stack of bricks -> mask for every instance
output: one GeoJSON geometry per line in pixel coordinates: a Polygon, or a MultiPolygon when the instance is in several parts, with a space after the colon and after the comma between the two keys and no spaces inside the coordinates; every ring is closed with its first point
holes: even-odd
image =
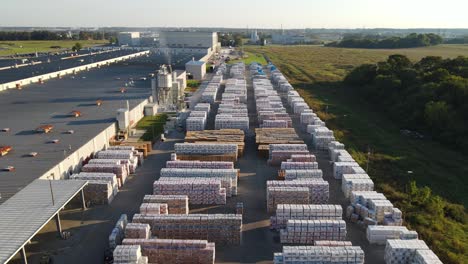
{"type": "Polygon", "coordinates": [[[298,263],[319,264],[333,264],[337,263],[344,264],[363,264],[365,255],[363,250],[359,247],[351,246],[283,246],[283,253],[274,253],[274,264],[294,264],[298,263]]]}
{"type": "Polygon", "coordinates": [[[133,223],[142,223],[149,224],[151,228],[153,236],[166,239],[205,239],[214,242],[218,245],[239,245],[241,239],[242,219],[242,215],[230,214],[200,214],[178,215],[147,215],[135,214],[133,218],[133,223]]]}
{"type": "Polygon", "coordinates": [[[118,264],[148,264],[148,258],[142,255],[141,251],[141,247],[138,245],[118,245],[113,252],[113,263],[118,264]]]}
{"type": "Polygon", "coordinates": [[[123,245],[137,245],[141,246],[142,254],[148,258],[148,262],[154,264],[177,263],[187,263],[210,264],[214,264],[215,258],[215,244],[204,240],[186,240],[164,239],[124,239],[123,245]]]}
{"type": "Polygon", "coordinates": [[[163,203],[168,205],[168,214],[188,214],[189,212],[189,200],[188,196],[184,195],[145,195],[143,201],[143,203],[163,203]]]}

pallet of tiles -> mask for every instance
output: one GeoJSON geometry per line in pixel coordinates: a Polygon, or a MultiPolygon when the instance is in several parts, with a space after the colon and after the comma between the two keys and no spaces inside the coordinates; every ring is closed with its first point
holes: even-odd
{"type": "Polygon", "coordinates": [[[315,155],[311,154],[295,154],[291,156],[290,161],[293,162],[315,162],[317,161],[315,155]]]}
{"type": "Polygon", "coordinates": [[[160,177],[157,181],[164,182],[178,182],[182,180],[185,181],[193,180],[194,182],[198,182],[208,180],[219,181],[221,184],[221,188],[223,193],[225,193],[226,197],[231,197],[237,195],[237,186],[233,186],[233,183],[231,178],[220,176],[213,176],[209,177],[160,177]]]}
{"type": "Polygon", "coordinates": [[[265,120],[261,123],[260,127],[263,128],[286,128],[290,127],[290,125],[288,121],[284,120],[265,120]]]}
{"type": "Polygon", "coordinates": [[[272,187],[290,187],[294,188],[301,187],[307,187],[309,190],[309,204],[327,204],[329,197],[329,182],[322,179],[301,179],[303,180],[281,181],[267,181],[267,188],[272,187]]]}
{"type": "Polygon", "coordinates": [[[334,240],[341,241],[346,240],[346,234],[347,234],[345,221],[341,220],[288,220],[285,229],[280,229],[280,239],[282,244],[307,244],[311,245],[317,240],[334,240]]]}
{"type": "Polygon", "coordinates": [[[124,239],[123,245],[140,245],[142,252],[142,254],[148,258],[148,262],[153,264],[180,263],[214,264],[215,260],[215,243],[211,243],[205,240],[190,240],[168,239],[124,239]]]}
{"type": "Polygon", "coordinates": [[[229,115],[220,115],[218,114],[215,119],[215,130],[222,129],[240,129],[244,131],[248,131],[249,129],[250,120],[249,120],[248,116],[244,117],[241,117],[229,115]]]}
{"type": "Polygon", "coordinates": [[[149,239],[151,236],[151,232],[150,227],[148,224],[136,223],[128,223],[125,229],[125,238],[128,239],[149,239]]]}
{"type": "Polygon", "coordinates": [[[364,251],[360,247],[352,246],[345,246],[341,247],[331,246],[283,246],[283,253],[274,253],[274,257],[273,264],[295,264],[299,263],[318,264],[333,264],[337,263],[350,264],[363,264],[365,256],[364,251]]]}
{"type": "Polygon", "coordinates": [[[70,180],[85,180],[89,183],[85,186],[84,190],[85,201],[90,203],[94,205],[106,205],[111,203],[118,192],[117,180],[115,175],[110,178],[110,176],[96,177],[95,176],[91,177],[81,176],[79,174],[70,176],[70,180]]]}
{"type": "Polygon", "coordinates": [[[148,264],[148,258],[142,255],[141,251],[141,247],[138,245],[118,245],[113,252],[113,263],[118,264],[148,264]]]}
{"type": "Polygon", "coordinates": [[[211,105],[208,103],[197,103],[199,104],[195,105],[194,110],[197,111],[202,111],[208,113],[209,113],[211,109],[211,105]]]}
{"type": "Polygon", "coordinates": [[[206,128],[207,118],[205,117],[192,117],[192,116],[186,119],[186,130],[189,131],[200,131],[205,129],[206,128]]]}
{"type": "Polygon", "coordinates": [[[351,168],[358,167],[359,167],[359,164],[356,162],[334,162],[333,165],[333,174],[335,179],[342,179],[342,175],[345,174],[355,174],[353,169],[351,168]]]}
{"type": "Polygon", "coordinates": [[[189,198],[189,204],[203,204],[207,205],[216,204],[226,204],[226,189],[221,188],[221,181],[217,180],[201,179],[179,179],[181,180],[167,181],[155,181],[153,185],[153,194],[158,195],[187,195],[189,198]]]}
{"type": "Polygon", "coordinates": [[[281,170],[314,170],[318,169],[318,163],[316,162],[297,162],[283,161],[281,164],[281,170]]]}
{"type": "Polygon", "coordinates": [[[242,157],[244,152],[245,144],[244,142],[227,142],[209,141],[196,141],[191,143],[196,144],[228,144],[237,144],[238,146],[238,154],[237,152],[238,157],[242,157]]]}
{"type": "Polygon", "coordinates": [[[267,187],[267,209],[268,213],[274,213],[276,209],[279,204],[306,204],[310,203],[310,199],[309,188],[305,187],[267,187]]]}
{"type": "Polygon", "coordinates": [[[241,240],[242,220],[242,215],[230,214],[200,214],[178,215],[145,215],[135,214],[132,222],[150,224],[152,235],[159,238],[176,239],[205,239],[216,243],[216,245],[239,245],[241,240]]]}
{"type": "Polygon", "coordinates": [[[149,214],[168,214],[168,205],[163,203],[142,203],[140,206],[140,214],[144,215],[149,214]]]}
{"type": "Polygon", "coordinates": [[[226,162],[204,161],[186,161],[177,160],[173,161],[167,161],[166,164],[166,168],[175,168],[194,169],[234,169],[234,163],[232,162],[226,162]]]}
{"type": "Polygon", "coordinates": [[[329,204],[322,205],[300,204],[278,204],[276,210],[276,215],[270,218],[271,228],[278,229],[285,228],[288,220],[342,220],[343,211],[341,205],[327,205],[329,204]]]}
{"type": "Polygon", "coordinates": [[[323,178],[323,174],[322,170],[318,169],[306,170],[286,169],[288,170],[280,170],[278,171],[279,179],[282,180],[287,180],[287,181],[299,179],[310,179],[312,178],[321,179],[323,178]]]}
{"type": "Polygon", "coordinates": [[[346,198],[350,197],[352,192],[355,191],[373,191],[374,189],[374,184],[373,182],[367,174],[343,174],[342,177],[342,184],[341,188],[346,198]]]}
{"type": "Polygon", "coordinates": [[[386,264],[394,264],[411,263],[411,261],[415,255],[417,250],[429,250],[429,248],[423,240],[393,240],[389,239],[386,243],[384,258],[386,264]]]}
{"type": "Polygon", "coordinates": [[[137,164],[132,163],[128,160],[110,159],[92,159],[88,161],[88,164],[106,164],[123,165],[127,171],[127,174],[134,174],[137,166],[137,164]]]}
{"type": "Polygon", "coordinates": [[[168,205],[168,214],[188,214],[189,212],[189,200],[188,196],[184,195],[145,195],[143,199],[143,203],[163,203],[168,205]]]}

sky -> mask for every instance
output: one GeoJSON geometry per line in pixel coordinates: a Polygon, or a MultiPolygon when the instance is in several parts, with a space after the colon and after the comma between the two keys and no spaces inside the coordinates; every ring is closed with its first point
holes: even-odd
{"type": "Polygon", "coordinates": [[[220,1],[186,0],[80,0],[76,1],[66,0],[0,0],[0,26],[68,27],[201,27],[262,28],[295,28],[468,28],[468,0],[281,0],[224,0],[220,1]]]}

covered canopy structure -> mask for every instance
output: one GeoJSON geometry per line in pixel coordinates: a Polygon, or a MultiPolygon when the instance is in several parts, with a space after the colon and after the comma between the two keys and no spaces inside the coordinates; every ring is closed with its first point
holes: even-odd
{"type": "Polygon", "coordinates": [[[83,189],[87,184],[87,181],[69,180],[43,180],[39,179],[34,181],[5,202],[0,205],[0,263],[5,263],[9,261],[20,251],[24,262],[27,263],[26,253],[24,247],[50,220],[55,217],[58,231],[62,234],[59,214],[60,210],[78,194],[81,193],[83,208],[85,209],[83,189]]]}

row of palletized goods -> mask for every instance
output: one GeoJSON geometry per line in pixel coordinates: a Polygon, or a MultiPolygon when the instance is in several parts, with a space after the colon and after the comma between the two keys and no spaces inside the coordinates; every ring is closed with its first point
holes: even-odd
{"type": "Polygon", "coordinates": [[[234,245],[240,243],[241,236],[242,216],[234,214],[200,214],[178,215],[147,215],[135,214],[133,218],[133,223],[139,223],[150,224],[152,235],[160,238],[183,239],[205,239],[214,242],[218,245],[234,245]]]}
{"type": "Polygon", "coordinates": [[[201,102],[203,103],[207,103],[211,104],[215,102],[217,95],[219,89],[223,80],[223,79],[222,75],[215,75],[207,85],[202,93],[201,98],[201,102]]]}
{"type": "Polygon", "coordinates": [[[260,128],[288,128],[292,127],[292,120],[287,113],[282,103],[281,98],[276,91],[273,86],[270,80],[264,78],[264,76],[255,76],[253,79],[253,86],[254,90],[257,114],[260,128]]]}
{"type": "Polygon", "coordinates": [[[292,155],[306,155],[311,153],[309,152],[306,144],[270,144],[269,147],[269,157],[268,164],[272,165],[273,166],[279,165],[283,162],[286,161],[291,158],[292,155]]]}
{"type": "Polygon", "coordinates": [[[156,195],[188,195],[190,204],[204,204],[208,205],[213,204],[226,204],[226,189],[222,187],[222,182],[219,180],[200,178],[177,178],[165,179],[163,178],[153,183],[153,193],[156,195]]]}
{"type": "MultiPolygon", "coordinates": [[[[147,257],[149,263],[161,264],[164,263],[214,263],[215,257],[215,244],[204,240],[186,240],[164,239],[158,239],[154,238],[152,239],[124,239],[123,246],[137,245],[141,247],[141,249],[147,257]]],[[[138,261],[134,264],[140,264],[138,261]]]]}
{"type": "Polygon", "coordinates": [[[138,245],[118,245],[114,251],[114,256],[113,263],[120,264],[147,264],[148,262],[148,257],[142,256],[141,251],[141,247],[138,245]]]}
{"type": "Polygon", "coordinates": [[[366,233],[367,238],[370,244],[374,244],[385,245],[387,240],[392,239],[399,239],[403,240],[418,239],[418,233],[415,231],[409,231],[406,227],[402,226],[386,226],[372,225],[368,227],[366,233]]]}
{"type": "Polygon", "coordinates": [[[316,178],[321,179],[323,176],[323,171],[319,169],[303,169],[305,170],[299,169],[286,169],[279,172],[280,176],[280,178],[284,178],[284,180],[289,181],[291,180],[302,179],[316,178]]]}
{"type": "MultiPolygon", "coordinates": [[[[194,110],[196,111],[191,111],[187,119],[186,120],[186,130],[189,131],[200,131],[205,129],[206,127],[207,118],[208,114],[209,111],[198,111],[194,110]]],[[[199,104],[195,105],[198,106],[199,104]]]]}
{"type": "Polygon", "coordinates": [[[412,240],[387,240],[384,258],[387,264],[440,264],[442,263],[436,255],[431,251],[423,240],[414,239],[412,240]]]}
{"type": "Polygon", "coordinates": [[[276,208],[277,204],[323,204],[328,202],[329,196],[329,186],[328,182],[322,179],[314,178],[302,179],[287,181],[267,181],[267,206],[269,212],[273,212],[276,208]],[[308,190],[308,200],[305,198],[308,190]]]}
{"type": "Polygon", "coordinates": [[[196,169],[234,169],[234,163],[232,162],[225,162],[203,161],[190,161],[176,160],[172,161],[172,160],[166,162],[166,168],[175,168],[196,169]]]}
{"type": "Polygon", "coordinates": [[[271,79],[273,83],[274,84],[278,87],[281,92],[287,92],[294,89],[292,86],[280,71],[276,70],[271,70],[271,68],[270,67],[271,75],[271,79]]]}
{"type": "Polygon", "coordinates": [[[90,202],[93,204],[110,204],[117,194],[119,188],[122,188],[129,174],[134,173],[139,163],[143,163],[143,156],[131,146],[110,146],[107,150],[97,152],[94,159],[89,160],[88,163],[81,168],[81,173],[69,176],[71,180],[88,180],[88,184],[84,189],[86,201],[90,202]]]}
{"type": "Polygon", "coordinates": [[[214,179],[222,181],[222,187],[226,189],[226,193],[228,197],[230,197],[237,194],[237,188],[238,170],[234,169],[191,169],[169,168],[163,168],[160,172],[160,180],[163,180],[167,178],[199,178],[214,179]]]}
{"type": "Polygon", "coordinates": [[[167,204],[168,210],[168,214],[188,214],[189,212],[189,199],[187,195],[145,195],[143,201],[143,203],[160,203],[167,204]]]}
{"type": "Polygon", "coordinates": [[[238,150],[238,144],[204,144],[182,143],[175,143],[175,152],[177,156],[184,155],[200,155],[198,154],[209,155],[237,154],[238,150]]]}
{"type": "Polygon", "coordinates": [[[355,246],[348,245],[344,246],[283,246],[283,253],[274,253],[274,264],[296,264],[300,263],[315,264],[333,264],[337,263],[344,264],[363,264],[365,255],[363,250],[359,247],[355,246]]]}
{"type": "Polygon", "coordinates": [[[278,204],[276,210],[276,215],[270,218],[271,228],[278,229],[285,228],[288,220],[341,220],[343,212],[341,205],[321,204],[278,204]]]}
{"type": "Polygon", "coordinates": [[[281,243],[286,244],[312,244],[318,240],[335,240],[342,241],[346,239],[346,224],[344,220],[288,220],[285,229],[280,229],[280,235],[281,243]]]}

